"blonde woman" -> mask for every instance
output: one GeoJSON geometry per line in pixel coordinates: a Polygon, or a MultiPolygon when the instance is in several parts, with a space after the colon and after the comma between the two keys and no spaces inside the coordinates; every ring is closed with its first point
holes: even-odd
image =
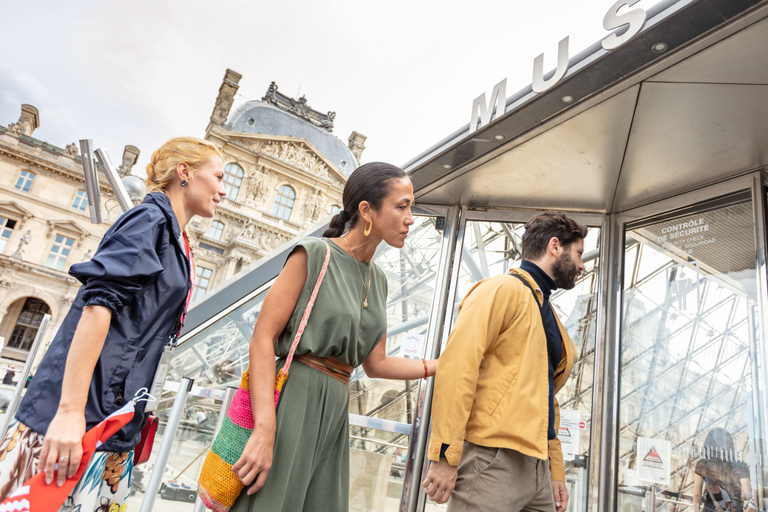
{"type": "MultiPolygon", "coordinates": [[[[225,191],[223,184],[223,163],[218,149],[208,141],[187,137],[171,139],[154,153],[147,169],[148,194],[142,203],[119,217],[104,236],[92,260],[73,265],[68,272],[83,284],[42,361],[0,448],[0,501],[38,471],[44,472],[47,485],[60,486],[78,471],[82,455],[81,441],[85,432],[122,406],[141,388],[150,386],[165,347],[174,341],[181,327],[193,286],[194,262],[184,228],[193,216],[212,217],[225,191]]],[[[120,506],[128,496],[134,449],[140,439],[140,431],[146,420],[144,403],[138,403],[133,420],[101,446],[66,503],[82,512],[104,510],[105,504],[120,506]]]]}

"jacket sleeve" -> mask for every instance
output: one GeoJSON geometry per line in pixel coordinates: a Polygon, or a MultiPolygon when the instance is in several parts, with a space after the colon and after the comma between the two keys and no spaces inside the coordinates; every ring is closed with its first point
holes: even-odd
{"type": "Polygon", "coordinates": [[[454,328],[450,335],[444,352],[440,357],[435,383],[431,420],[431,434],[427,455],[430,460],[439,461],[442,444],[448,445],[444,455],[449,464],[458,466],[462,455],[465,430],[474,401],[481,363],[486,352],[511,322],[518,300],[519,291],[515,281],[506,276],[499,276],[481,281],[472,288],[460,306],[454,328]]]}
{"type": "MultiPolygon", "coordinates": [[[[561,443],[557,436],[549,441],[549,459],[551,475],[551,479],[565,482],[565,477],[564,460],[561,443]]],[[[555,396],[554,401],[554,411],[555,415],[554,426],[555,432],[559,434],[560,418],[560,412],[558,399],[555,396]]]]}
{"type": "Polygon", "coordinates": [[[167,222],[163,212],[147,206],[137,206],[122,215],[105,236],[92,259],[87,262],[72,265],[69,273],[83,283],[82,299],[85,306],[96,305],[107,307],[115,314],[119,313],[145,285],[163,271],[162,254],[167,249],[169,240],[165,226],[167,222]]]}

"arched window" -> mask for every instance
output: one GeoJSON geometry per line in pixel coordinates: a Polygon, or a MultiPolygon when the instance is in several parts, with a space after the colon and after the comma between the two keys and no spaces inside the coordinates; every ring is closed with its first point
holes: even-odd
{"type": "Polygon", "coordinates": [[[35,174],[29,171],[22,171],[16,183],[15,188],[24,192],[28,192],[35,177],[35,174]]]}
{"type": "Polygon", "coordinates": [[[224,224],[219,221],[213,221],[207,234],[208,237],[216,240],[220,240],[224,229],[224,224]]]}
{"type": "Polygon", "coordinates": [[[284,185],[279,188],[273,210],[273,215],[283,219],[288,220],[290,217],[296,196],[294,189],[287,185],[284,185]]]}
{"type": "Polygon", "coordinates": [[[337,212],[341,210],[341,208],[339,205],[333,204],[328,207],[328,215],[333,215],[337,213],[337,212]]]}
{"type": "Polygon", "coordinates": [[[7,345],[10,348],[26,351],[30,350],[35,338],[44,315],[50,312],[49,306],[39,299],[31,298],[27,298],[17,320],[10,338],[7,345]]]}
{"type": "Polygon", "coordinates": [[[235,200],[242,182],[244,174],[242,167],[235,163],[230,163],[225,168],[224,177],[224,181],[226,192],[226,197],[232,200],[235,200]]]}
{"type": "Polygon", "coordinates": [[[84,211],[88,205],[87,196],[86,192],[81,190],[82,191],[78,191],[76,197],[72,206],[75,210],[84,211]]]}

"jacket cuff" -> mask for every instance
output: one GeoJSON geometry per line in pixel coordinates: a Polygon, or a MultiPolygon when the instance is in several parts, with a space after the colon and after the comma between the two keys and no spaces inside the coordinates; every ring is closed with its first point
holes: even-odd
{"type": "Polygon", "coordinates": [[[123,306],[122,302],[119,299],[116,294],[107,291],[102,294],[85,294],[83,298],[84,302],[84,306],[102,306],[110,309],[114,314],[118,314],[122,310],[123,306]]]}
{"type": "Polygon", "coordinates": [[[554,480],[565,482],[565,470],[564,465],[562,459],[557,459],[554,457],[550,456],[550,465],[551,479],[554,480]]]}
{"type": "Polygon", "coordinates": [[[458,466],[460,462],[463,451],[463,442],[455,442],[450,444],[446,443],[439,439],[431,438],[428,446],[427,457],[429,460],[436,461],[440,460],[442,448],[444,444],[448,446],[444,451],[445,460],[452,466],[458,466]]]}

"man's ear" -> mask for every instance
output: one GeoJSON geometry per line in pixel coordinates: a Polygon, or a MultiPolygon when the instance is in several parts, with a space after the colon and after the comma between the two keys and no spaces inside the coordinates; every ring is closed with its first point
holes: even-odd
{"type": "Polygon", "coordinates": [[[560,241],[557,237],[552,237],[549,241],[547,248],[547,252],[551,254],[556,257],[559,256],[562,249],[562,245],[560,241]]]}

